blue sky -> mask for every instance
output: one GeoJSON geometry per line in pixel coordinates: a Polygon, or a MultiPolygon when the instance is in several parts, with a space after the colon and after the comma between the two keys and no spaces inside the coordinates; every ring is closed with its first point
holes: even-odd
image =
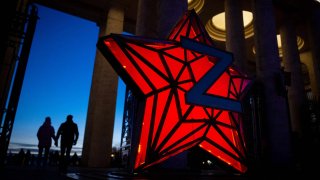
{"type": "MultiPolygon", "coordinates": [[[[83,144],[84,131],[87,112],[91,81],[98,37],[98,26],[93,22],[38,5],[39,18],[31,49],[27,68],[16,115],[11,138],[11,148],[13,144],[32,144],[37,145],[38,142],[36,136],[37,130],[44,121],[46,116],[50,116],[52,120],[52,124],[57,132],[60,123],[65,121],[67,115],[72,114],[78,126],[80,134],[76,147],[81,148],[83,144]]],[[[113,145],[118,146],[120,141],[125,85],[120,79],[117,101],[116,116],[113,145]]]]}

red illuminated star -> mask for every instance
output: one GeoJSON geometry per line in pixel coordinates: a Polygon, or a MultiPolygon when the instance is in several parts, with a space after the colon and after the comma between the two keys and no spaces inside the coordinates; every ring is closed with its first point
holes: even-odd
{"type": "Polygon", "coordinates": [[[169,36],[168,41],[149,39],[140,37],[114,34],[101,38],[98,43],[98,47],[125,82],[145,98],[145,103],[138,149],[135,159],[135,169],[146,168],[163,161],[194,146],[199,146],[229,166],[240,172],[245,172],[247,168],[246,161],[246,153],[242,129],[241,114],[241,105],[240,101],[250,80],[235,68],[231,66],[232,54],[213,48],[213,44],[195,12],[190,10],[178,23],[169,36]]]}

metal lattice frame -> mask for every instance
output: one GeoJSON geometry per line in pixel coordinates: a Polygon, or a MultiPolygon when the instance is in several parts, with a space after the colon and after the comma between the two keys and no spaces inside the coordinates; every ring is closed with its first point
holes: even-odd
{"type": "MultiPolygon", "coordinates": [[[[14,122],[16,112],[18,104],[23,81],[26,68],[29,56],[30,50],[35,29],[38,17],[37,15],[38,13],[36,6],[32,6],[30,11],[23,15],[23,14],[18,13],[17,16],[20,20],[16,21],[19,23],[25,24],[25,33],[21,34],[16,34],[21,36],[16,38],[20,46],[21,44],[21,49],[18,55],[17,60],[18,60],[15,73],[14,78],[13,84],[11,88],[10,95],[7,105],[6,110],[1,116],[1,122],[0,145],[0,163],[3,164],[5,160],[7,153],[8,146],[9,144],[14,122]]],[[[29,10],[29,7],[26,8],[29,10]]]]}
{"type": "Polygon", "coordinates": [[[132,140],[132,134],[133,124],[135,116],[135,108],[136,110],[135,103],[135,98],[131,90],[127,87],[126,86],[125,100],[123,117],[122,128],[121,138],[120,147],[121,156],[123,165],[126,167],[128,166],[129,162],[129,157],[131,152],[132,140]]]}

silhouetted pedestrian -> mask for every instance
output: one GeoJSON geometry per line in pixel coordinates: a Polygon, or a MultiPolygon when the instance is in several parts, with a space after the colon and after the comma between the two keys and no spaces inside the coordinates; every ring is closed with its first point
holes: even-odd
{"type": "Polygon", "coordinates": [[[31,165],[31,151],[29,150],[28,149],[25,155],[25,156],[24,164],[22,165],[27,166],[31,165]]]}
{"type": "Polygon", "coordinates": [[[68,115],[65,122],[61,124],[57,132],[55,145],[58,146],[57,142],[61,134],[60,147],[60,170],[64,173],[66,173],[68,164],[70,159],[70,153],[73,145],[76,145],[79,135],[78,128],[77,124],[73,122],[73,117],[72,115],[68,115]]]}
{"type": "Polygon", "coordinates": [[[16,164],[19,166],[23,166],[25,158],[25,153],[23,148],[21,148],[19,152],[16,156],[16,164]]]}
{"type": "Polygon", "coordinates": [[[53,127],[52,125],[51,127],[51,119],[50,117],[46,117],[44,122],[42,126],[38,129],[37,135],[39,143],[38,144],[39,151],[38,154],[38,164],[41,165],[41,164],[45,166],[47,162],[48,157],[50,148],[51,148],[52,143],[52,139],[56,140],[55,135],[55,131],[53,127]],[[44,149],[45,153],[44,151],[44,157],[42,157],[43,151],[44,149]]]}

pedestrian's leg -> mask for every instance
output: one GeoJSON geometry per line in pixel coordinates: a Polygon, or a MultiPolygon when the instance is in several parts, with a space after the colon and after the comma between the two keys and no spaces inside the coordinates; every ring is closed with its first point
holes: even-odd
{"type": "Polygon", "coordinates": [[[37,165],[40,166],[41,166],[42,159],[43,147],[39,147],[38,156],[37,165]]]}
{"type": "Polygon", "coordinates": [[[43,166],[46,166],[48,159],[49,151],[50,147],[45,147],[45,151],[44,155],[43,166]]]}
{"type": "Polygon", "coordinates": [[[66,160],[65,153],[66,149],[65,145],[61,143],[61,150],[60,161],[59,168],[60,172],[65,173],[67,172],[66,165],[66,160]]]}
{"type": "Polygon", "coordinates": [[[66,152],[66,158],[69,163],[70,159],[70,156],[72,145],[68,146],[67,145],[66,152]]]}
{"type": "Polygon", "coordinates": [[[68,167],[70,162],[70,154],[72,146],[73,145],[68,145],[67,144],[66,149],[65,164],[66,162],[65,167],[66,171],[68,167]]]}

